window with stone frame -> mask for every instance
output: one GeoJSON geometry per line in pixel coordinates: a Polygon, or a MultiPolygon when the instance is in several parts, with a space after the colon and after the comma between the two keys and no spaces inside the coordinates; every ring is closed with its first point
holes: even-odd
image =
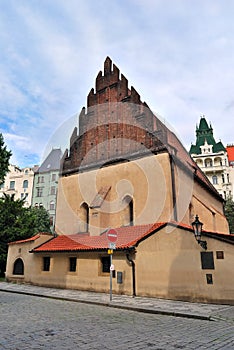
{"type": "Polygon", "coordinates": [[[212,181],[214,185],[217,185],[218,183],[218,179],[217,175],[213,175],[215,176],[212,176],[212,181]]]}
{"type": "Polygon", "coordinates": [[[42,187],[38,187],[36,188],[37,192],[37,196],[36,194],[37,197],[42,197],[43,195],[43,188],[42,187]]]}
{"type": "Polygon", "coordinates": [[[57,194],[56,193],[56,187],[55,186],[51,186],[50,190],[50,194],[53,195],[57,194]]]}
{"type": "Polygon", "coordinates": [[[15,181],[10,181],[10,189],[13,190],[15,189],[15,181]]]}
{"type": "Polygon", "coordinates": [[[28,188],[28,180],[24,180],[23,183],[23,187],[24,189],[28,188]]]}

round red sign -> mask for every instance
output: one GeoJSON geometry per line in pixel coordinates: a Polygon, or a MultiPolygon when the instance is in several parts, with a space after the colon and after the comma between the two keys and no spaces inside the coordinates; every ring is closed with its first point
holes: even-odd
{"type": "Polygon", "coordinates": [[[109,241],[113,243],[116,242],[117,238],[117,231],[114,229],[109,229],[107,233],[107,237],[109,241]]]}

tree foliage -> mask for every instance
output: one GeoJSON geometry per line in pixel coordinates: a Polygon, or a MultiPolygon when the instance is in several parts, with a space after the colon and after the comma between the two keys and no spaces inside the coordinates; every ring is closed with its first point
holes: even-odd
{"type": "Polygon", "coordinates": [[[225,205],[225,214],[229,224],[230,233],[234,234],[234,202],[232,198],[230,197],[229,197],[226,202],[225,205]]]}
{"type": "Polygon", "coordinates": [[[7,253],[8,243],[14,241],[26,239],[34,235],[39,232],[50,232],[50,224],[49,215],[45,208],[41,207],[41,208],[30,207],[28,208],[24,207],[24,199],[20,200],[20,199],[14,200],[14,194],[10,195],[4,194],[4,198],[0,198],[0,275],[4,274],[6,266],[7,253]]]}
{"type": "Polygon", "coordinates": [[[4,179],[8,171],[9,163],[10,158],[12,154],[11,151],[8,151],[6,146],[5,146],[3,137],[1,133],[0,134],[0,183],[1,185],[4,181],[4,179]]]}

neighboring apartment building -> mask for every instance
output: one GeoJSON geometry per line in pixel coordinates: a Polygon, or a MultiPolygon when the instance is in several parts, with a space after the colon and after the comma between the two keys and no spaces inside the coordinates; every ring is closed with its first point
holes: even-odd
{"type": "Polygon", "coordinates": [[[233,196],[233,180],[231,180],[230,171],[231,169],[229,165],[228,154],[226,149],[221,141],[216,142],[213,135],[213,129],[211,125],[209,126],[204,116],[200,120],[199,126],[196,127],[196,144],[194,145],[192,144],[189,152],[192,157],[208,178],[222,197],[226,200],[229,196],[233,196]]]}
{"type": "Polygon", "coordinates": [[[227,145],[226,149],[227,151],[228,158],[229,164],[229,169],[230,179],[232,186],[232,196],[234,200],[234,146],[233,144],[231,145],[227,145]]]}
{"type": "Polygon", "coordinates": [[[54,228],[56,211],[56,203],[57,193],[58,179],[60,167],[60,160],[62,156],[62,153],[60,149],[52,149],[47,157],[40,166],[35,174],[33,190],[32,206],[36,206],[43,207],[49,212],[51,227],[54,228]]]}
{"type": "Polygon", "coordinates": [[[32,199],[32,192],[33,188],[34,174],[37,170],[39,166],[21,168],[22,169],[15,165],[9,165],[9,171],[6,176],[5,179],[4,183],[0,185],[0,197],[2,197],[4,192],[5,193],[10,195],[14,194],[15,195],[15,199],[21,199],[25,198],[25,206],[28,207],[31,205],[32,199]]]}

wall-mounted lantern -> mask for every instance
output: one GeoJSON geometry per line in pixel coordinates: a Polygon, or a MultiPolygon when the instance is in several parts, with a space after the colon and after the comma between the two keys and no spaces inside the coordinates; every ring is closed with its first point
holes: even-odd
{"type": "Polygon", "coordinates": [[[194,235],[199,245],[205,250],[207,250],[207,242],[203,240],[201,240],[202,233],[202,229],[203,223],[199,221],[199,219],[198,215],[196,215],[195,220],[196,221],[192,222],[193,232],[194,230],[194,235]]]}

